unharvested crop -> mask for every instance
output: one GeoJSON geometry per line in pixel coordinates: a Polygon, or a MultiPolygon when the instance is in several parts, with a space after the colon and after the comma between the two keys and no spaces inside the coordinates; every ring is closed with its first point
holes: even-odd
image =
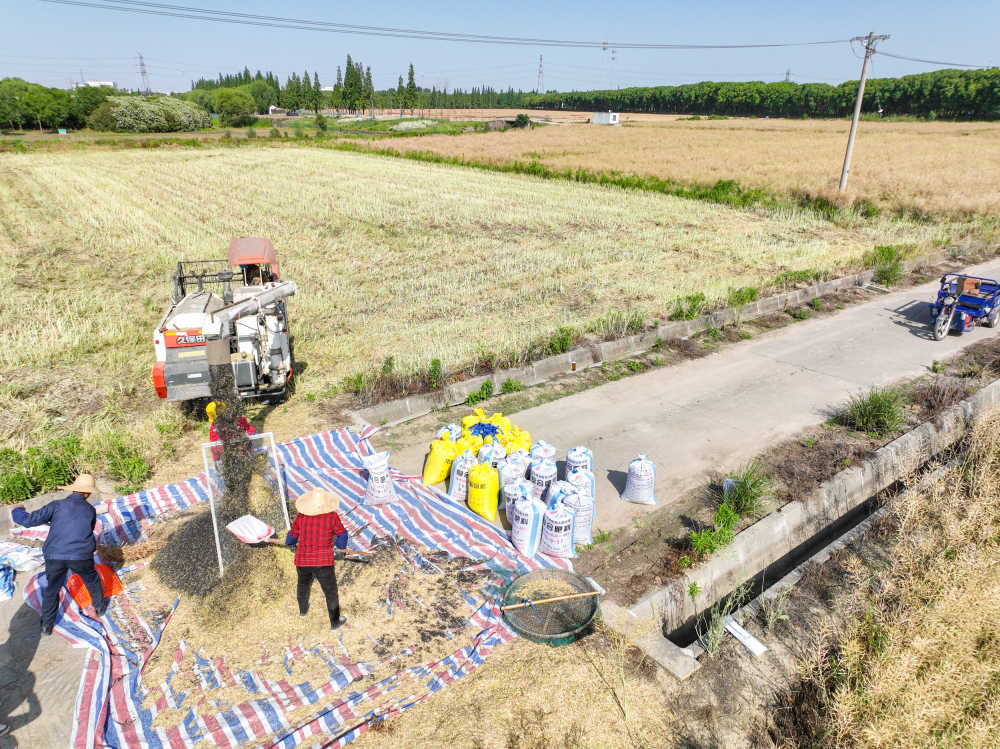
{"type": "MultiPolygon", "coordinates": [[[[392,143],[395,149],[425,151],[499,163],[535,161],[551,169],[587,169],[592,171],[655,176],[689,183],[712,184],[720,180],[738,179],[743,186],[769,189],[822,207],[844,203],[837,187],[849,123],[845,120],[804,120],[735,118],[719,121],[683,121],[668,115],[623,115],[631,121],[625,127],[565,126],[457,136],[434,136],[392,143]]],[[[859,200],[859,213],[870,213],[870,206],[950,215],[995,212],[1000,206],[1000,125],[992,123],[920,122],[864,122],[860,125],[846,201],[859,200]]]]}

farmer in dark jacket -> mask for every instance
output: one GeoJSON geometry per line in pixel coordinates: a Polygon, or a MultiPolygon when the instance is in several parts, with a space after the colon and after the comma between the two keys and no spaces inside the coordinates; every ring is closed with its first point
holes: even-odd
{"type": "Polygon", "coordinates": [[[50,524],[49,532],[43,546],[47,584],[43,595],[41,619],[43,634],[51,634],[59,605],[59,593],[70,571],[77,573],[88,589],[97,615],[102,617],[107,607],[100,580],[94,566],[96,511],[86,500],[96,489],[94,477],[89,474],[80,474],[74,482],[64,488],[71,492],[65,499],[53,501],[30,514],[21,505],[12,509],[11,518],[14,522],[26,527],[50,524]]]}

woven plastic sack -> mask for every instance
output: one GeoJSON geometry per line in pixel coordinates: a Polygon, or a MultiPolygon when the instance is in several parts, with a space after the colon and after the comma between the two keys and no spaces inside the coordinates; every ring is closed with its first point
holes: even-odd
{"type": "Polygon", "coordinates": [[[529,452],[533,460],[538,460],[540,459],[549,460],[555,463],[557,451],[555,447],[549,443],[542,440],[536,441],[529,452]]]}
{"type": "Polygon", "coordinates": [[[489,462],[492,467],[497,468],[500,462],[506,458],[507,454],[505,448],[499,442],[485,443],[480,449],[478,453],[478,459],[480,463],[485,462],[489,462]]]}
{"type": "Polygon", "coordinates": [[[468,476],[468,507],[492,523],[496,520],[498,509],[499,480],[497,470],[488,463],[483,463],[472,467],[468,476]]]}
{"type": "Polygon", "coordinates": [[[545,511],[543,518],[540,552],[548,556],[563,558],[572,558],[576,556],[574,546],[574,515],[560,501],[545,511]]]}
{"type": "Polygon", "coordinates": [[[573,536],[574,544],[581,545],[589,545],[593,543],[593,527],[595,519],[595,504],[593,496],[585,493],[574,487],[574,491],[562,496],[561,504],[574,515],[574,531],[573,536]]]}
{"type": "Polygon", "coordinates": [[[15,588],[14,581],[14,571],[13,567],[6,563],[0,563],[0,601],[10,600],[13,596],[15,588]]]}
{"type": "Polygon", "coordinates": [[[389,451],[362,456],[362,462],[368,472],[368,478],[365,495],[365,504],[380,505],[397,501],[394,485],[389,474],[388,461],[389,451]]]}
{"type": "Polygon", "coordinates": [[[436,437],[439,439],[447,438],[454,442],[458,441],[462,436],[462,427],[456,423],[450,423],[438,430],[436,437]]]}
{"type": "Polygon", "coordinates": [[[564,480],[556,480],[550,484],[546,495],[543,499],[549,509],[558,502],[568,495],[577,491],[576,487],[564,480]]]}
{"type": "MultiPolygon", "coordinates": [[[[100,580],[102,591],[105,597],[110,597],[122,591],[123,587],[121,581],[111,567],[103,564],[95,564],[95,569],[100,580]]],[[[67,578],[66,585],[71,596],[82,609],[92,605],[92,600],[88,589],[78,574],[74,573],[67,578]]]]}
{"type": "Polygon", "coordinates": [[[464,503],[468,501],[468,474],[472,467],[476,465],[476,456],[472,451],[466,450],[453,461],[448,488],[448,496],[453,502],[464,503]]]}
{"type": "Polygon", "coordinates": [[[567,451],[565,467],[567,477],[571,471],[583,469],[593,472],[593,456],[591,450],[583,446],[576,446],[567,451]]]}
{"type": "Polygon", "coordinates": [[[430,444],[430,450],[425,460],[421,483],[428,486],[440,483],[449,477],[452,463],[454,459],[459,453],[457,445],[449,438],[435,439],[430,444]]]}
{"type": "Polygon", "coordinates": [[[655,467],[645,454],[640,454],[629,463],[625,490],[621,496],[624,500],[640,504],[651,505],[658,504],[654,494],[655,489],[656,475],[655,467]]]}
{"type": "Polygon", "coordinates": [[[596,483],[594,475],[590,470],[584,469],[574,469],[568,471],[566,480],[580,491],[592,497],[596,497],[596,483]]]}
{"type": "Polygon", "coordinates": [[[501,493],[504,499],[504,509],[508,523],[513,526],[514,522],[513,517],[513,509],[516,502],[523,498],[533,498],[533,486],[530,481],[521,478],[516,481],[503,486],[501,493]]]}
{"type": "Polygon", "coordinates": [[[530,473],[531,480],[534,486],[534,497],[540,501],[545,502],[547,495],[549,486],[556,480],[557,472],[557,468],[554,461],[543,459],[532,462],[530,473]]]}
{"type": "Polygon", "coordinates": [[[512,542],[519,552],[528,557],[533,557],[538,551],[540,546],[545,508],[544,504],[530,496],[524,496],[516,501],[511,512],[511,534],[512,542]]]}

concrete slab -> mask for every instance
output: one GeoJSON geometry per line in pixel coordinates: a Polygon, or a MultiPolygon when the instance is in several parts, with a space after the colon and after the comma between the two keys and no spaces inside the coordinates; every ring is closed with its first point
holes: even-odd
{"type": "MultiPolygon", "coordinates": [[[[943,359],[995,333],[986,327],[936,343],[931,339],[927,305],[938,285],[934,282],[884,295],[831,316],[785,327],[701,359],[627,378],[517,413],[515,423],[557,446],[562,454],[573,445],[587,445],[594,451],[597,479],[597,527],[610,530],[626,526],[652,508],[623,502],[620,497],[629,460],[642,451],[657,465],[656,494],[661,506],[704,484],[714,473],[734,469],[764,450],[769,445],[825,420],[839,403],[862,389],[922,374],[935,359],[943,359]]],[[[419,443],[393,453],[392,465],[407,472],[420,473],[427,444],[419,443]]],[[[968,269],[971,274],[995,277],[1000,273],[1000,261],[994,260],[968,269]]]]}
{"type": "Polygon", "coordinates": [[[603,620],[613,629],[626,637],[630,643],[639,648],[649,657],[680,680],[685,679],[697,670],[701,665],[692,651],[680,647],[663,637],[659,623],[656,619],[648,617],[638,617],[633,613],[616,605],[609,601],[602,601],[601,606],[603,620]]]}

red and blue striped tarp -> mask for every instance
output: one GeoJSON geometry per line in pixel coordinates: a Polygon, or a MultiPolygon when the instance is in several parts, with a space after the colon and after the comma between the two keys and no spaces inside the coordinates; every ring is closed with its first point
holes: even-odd
{"type": "MultiPolygon", "coordinates": [[[[55,630],[79,647],[89,648],[78,696],[71,747],[187,748],[205,740],[218,747],[236,747],[252,741],[268,747],[344,746],[374,724],[417,705],[479,666],[496,646],[516,636],[501,619],[497,586],[465,593],[476,608],[466,623],[478,633],[465,645],[439,661],[406,668],[360,691],[349,689],[352,683],[373,670],[373,663],[353,663],[345,651],[338,655],[335,644],[317,643],[310,652],[329,661],[330,679],[321,684],[268,679],[249,670],[231,670],[223,659],[195,652],[198,676],[204,690],[242,685],[247,691],[247,700],[212,713],[194,711],[193,696],[174,690],[170,682],[185,653],[178,649],[171,673],[162,685],[142,684],[141,673],[170,618],[157,625],[143,612],[140,586],[129,586],[125,569],[126,593],[99,621],[84,614],[69,596],[64,596],[55,630]],[[168,729],[152,724],[160,710],[190,708],[184,720],[168,729]],[[288,714],[310,705],[307,718],[290,719],[288,714]]],[[[293,498],[314,486],[328,489],[341,495],[341,517],[351,534],[352,546],[368,550],[376,538],[391,537],[449,554],[479,560],[490,569],[507,577],[544,567],[570,568],[568,560],[524,557],[511,544],[505,532],[412,476],[390,471],[398,500],[388,505],[364,505],[366,475],[360,457],[375,452],[369,440],[376,428],[370,427],[356,435],[343,428],[303,437],[278,445],[288,495],[293,498]]],[[[103,543],[123,544],[137,540],[146,526],[170,514],[209,499],[205,474],[176,484],[115,499],[98,532],[103,543]]],[[[24,593],[29,604],[38,610],[46,579],[42,573],[31,580],[24,593]]],[[[302,646],[289,646],[285,658],[294,660],[302,646]]],[[[415,565],[425,563],[411,547],[415,565]]]]}

